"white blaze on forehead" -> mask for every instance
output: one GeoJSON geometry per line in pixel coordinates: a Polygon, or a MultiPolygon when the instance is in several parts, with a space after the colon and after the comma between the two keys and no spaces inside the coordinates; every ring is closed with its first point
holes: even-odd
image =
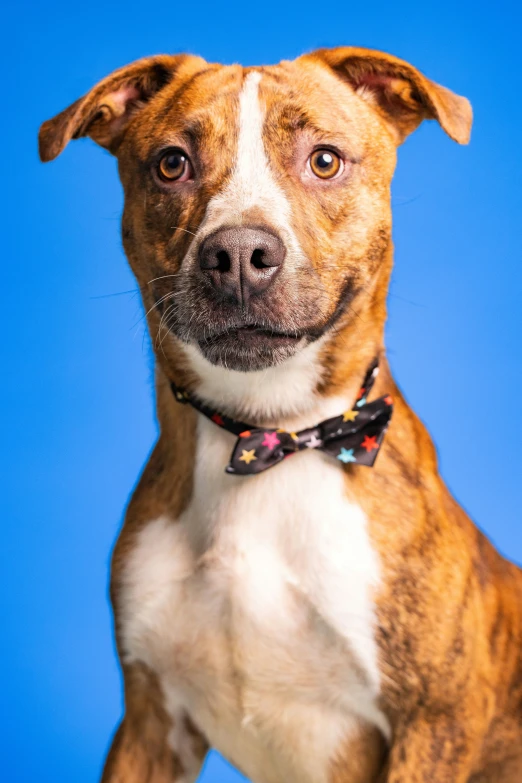
{"type": "Polygon", "coordinates": [[[242,223],[242,214],[254,207],[260,209],[272,226],[279,229],[288,249],[301,256],[301,251],[290,225],[291,208],[288,199],[276,180],[268,158],[263,137],[264,113],[259,96],[259,87],[262,75],[259,71],[253,71],[246,76],[239,98],[239,109],[237,117],[237,132],[238,142],[231,177],[224,189],[211,199],[208,205],[205,218],[200,229],[205,236],[219,226],[225,224],[242,223]]]}
{"type": "Polygon", "coordinates": [[[234,192],[235,197],[240,201],[243,209],[258,205],[269,206],[276,206],[283,211],[282,217],[288,217],[289,205],[274,180],[266,154],[263,138],[264,117],[259,98],[259,86],[262,75],[258,72],[252,72],[246,77],[239,101],[239,129],[237,155],[232,181],[226,190],[234,192]]]}

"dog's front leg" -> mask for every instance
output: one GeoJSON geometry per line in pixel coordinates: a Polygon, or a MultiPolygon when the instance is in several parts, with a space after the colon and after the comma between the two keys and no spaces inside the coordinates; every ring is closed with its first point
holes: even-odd
{"type": "Polygon", "coordinates": [[[193,724],[187,715],[181,712],[175,719],[166,713],[161,692],[155,677],[142,665],[134,665],[124,668],[125,690],[125,714],[113,740],[105,765],[101,783],[192,783],[196,780],[208,748],[206,740],[193,724]]]}
{"type": "Polygon", "coordinates": [[[472,774],[477,746],[474,715],[438,715],[433,717],[419,716],[397,731],[390,752],[385,772],[380,779],[380,783],[467,783],[472,774]]]}

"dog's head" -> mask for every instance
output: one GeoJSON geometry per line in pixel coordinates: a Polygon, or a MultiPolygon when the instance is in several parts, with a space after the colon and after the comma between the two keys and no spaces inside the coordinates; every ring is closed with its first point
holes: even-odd
{"type": "Polygon", "coordinates": [[[391,259],[390,182],[394,171],[396,146],[425,118],[437,119],[446,132],[460,144],[468,141],[472,113],[468,101],[432,82],[407,63],[386,54],[358,48],[322,50],[276,66],[257,68],[211,65],[199,58],[185,55],[146,58],[115,72],[60,114],[42,125],[39,151],[44,162],[57,156],[71,139],[88,135],[117,156],[124,190],[123,242],[141,289],[153,338],[159,343],[170,337],[200,352],[210,362],[238,370],[256,370],[279,363],[318,338],[348,328],[356,312],[372,301],[377,324],[384,320],[384,303],[391,259]]]}

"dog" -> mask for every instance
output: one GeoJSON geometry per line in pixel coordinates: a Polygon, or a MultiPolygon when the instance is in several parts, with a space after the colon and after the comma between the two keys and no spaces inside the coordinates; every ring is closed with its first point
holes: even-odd
{"type": "Polygon", "coordinates": [[[88,136],[116,156],[125,196],[122,226],[124,249],[139,285],[154,347],[159,438],[132,497],[112,556],[111,589],[117,645],[124,677],[125,711],[104,766],[102,783],[187,783],[196,779],[209,746],[215,747],[255,783],[519,783],[522,778],[522,571],[501,557],[452,498],[438,474],[435,446],[392,379],[383,344],[387,291],[392,265],[390,189],[398,147],[423,119],[435,119],[455,142],[468,143],[472,119],[470,104],[395,56],[356,47],[320,50],[271,67],[220,66],[189,55],[147,57],[113,73],[40,129],[40,159],[53,160],[71,139],[88,136]]]}

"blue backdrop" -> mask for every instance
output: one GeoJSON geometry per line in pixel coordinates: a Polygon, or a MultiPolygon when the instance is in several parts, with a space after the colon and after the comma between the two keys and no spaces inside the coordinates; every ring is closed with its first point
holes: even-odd
{"type": "MultiPolygon", "coordinates": [[[[384,49],[411,61],[432,78],[471,98],[476,113],[471,147],[458,147],[433,123],[427,123],[401,148],[394,190],[396,265],[389,302],[390,316],[387,338],[392,367],[411,404],[428,424],[440,452],[442,472],[456,496],[505,553],[521,561],[520,490],[522,424],[518,415],[521,387],[521,278],[520,185],[521,179],[520,12],[514,3],[449,2],[392,4],[379,0],[368,4],[332,1],[327,6],[295,2],[160,4],[125,2],[62,3],[54,0],[44,3],[13,2],[2,11],[2,217],[2,381],[0,388],[4,514],[0,578],[2,696],[0,762],[3,783],[95,783],[108,740],[121,711],[121,685],[114,652],[107,595],[108,559],[127,497],[155,437],[151,385],[151,358],[138,298],[120,246],[119,223],[122,201],[114,160],[88,140],[72,144],[56,163],[44,167],[37,162],[36,136],[39,123],[65,107],[113,69],[147,53],[192,51],[212,60],[249,64],[278,61],[318,46],[352,44],[384,49]]],[[[213,753],[202,778],[206,783],[241,779],[213,753]]]]}

